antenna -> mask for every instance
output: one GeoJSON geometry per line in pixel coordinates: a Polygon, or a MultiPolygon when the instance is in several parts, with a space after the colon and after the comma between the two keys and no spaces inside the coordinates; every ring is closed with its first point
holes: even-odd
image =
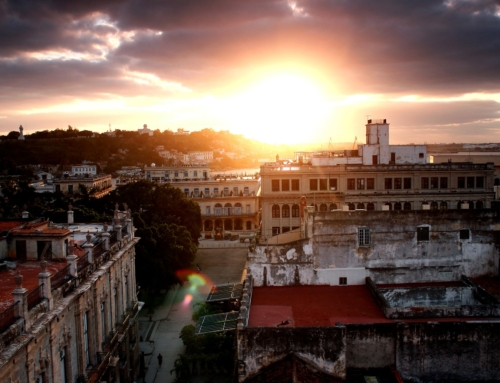
{"type": "Polygon", "coordinates": [[[367,114],[366,116],[365,114],[366,117],[367,122],[368,120],[371,115],[367,114]]]}
{"type": "Polygon", "coordinates": [[[354,141],[353,145],[352,150],[354,150],[357,142],[357,137],[356,135],[354,141]]]}
{"type": "Polygon", "coordinates": [[[330,136],[328,146],[328,150],[333,150],[333,146],[332,139],[330,136]]]}

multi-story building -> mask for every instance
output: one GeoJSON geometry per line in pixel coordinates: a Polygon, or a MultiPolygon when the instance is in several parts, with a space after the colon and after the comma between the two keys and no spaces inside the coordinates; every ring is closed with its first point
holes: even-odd
{"type": "Polygon", "coordinates": [[[303,152],[297,153],[294,160],[279,160],[261,165],[261,178],[262,236],[267,237],[297,229],[300,225],[300,197],[306,197],[308,205],[314,205],[317,211],[348,210],[403,210],[476,209],[489,208],[495,197],[493,189],[494,163],[477,164],[469,162],[461,162],[427,163],[426,145],[389,145],[389,125],[386,120],[368,120],[366,127],[366,144],[358,146],[358,150],[339,150],[308,153],[303,152]]]}
{"type": "Polygon", "coordinates": [[[72,165],[72,172],[71,170],[72,175],[77,176],[95,176],[97,173],[97,166],[94,164],[84,164],[80,165],[72,165]]]}
{"type": "Polygon", "coordinates": [[[192,152],[188,152],[190,164],[198,163],[202,163],[205,164],[210,162],[213,161],[213,151],[190,151],[192,152]]]}
{"type": "Polygon", "coordinates": [[[74,176],[66,175],[53,181],[55,192],[61,192],[65,194],[71,195],[78,192],[80,184],[84,186],[91,192],[91,196],[95,198],[99,198],[111,192],[112,188],[112,182],[111,175],[105,174],[101,174],[97,175],[76,175],[74,176]]]}
{"type": "MultiPolygon", "coordinates": [[[[129,212],[116,211],[111,230],[104,224],[55,225],[43,220],[0,223],[3,230],[0,242],[0,286],[0,382],[103,382],[107,381],[132,382],[137,378],[139,369],[138,323],[137,318],[139,307],[137,300],[135,277],[135,245],[139,239],[134,237],[134,230],[129,212]]],[[[73,211],[68,211],[68,219],[70,223],[73,211]]]]}
{"type": "Polygon", "coordinates": [[[193,181],[202,180],[210,178],[210,169],[207,164],[197,165],[185,165],[177,166],[179,165],[167,166],[157,166],[153,164],[150,166],[146,166],[144,169],[146,179],[157,182],[161,182],[180,181],[189,180],[193,181]]]}
{"type": "Polygon", "coordinates": [[[221,179],[217,180],[212,179],[205,181],[188,181],[172,182],[171,185],[180,189],[185,193],[188,198],[192,198],[197,202],[200,207],[202,220],[202,231],[211,232],[215,229],[219,228],[227,231],[255,231],[259,226],[259,208],[258,197],[260,184],[259,180],[253,179],[221,179]]]}

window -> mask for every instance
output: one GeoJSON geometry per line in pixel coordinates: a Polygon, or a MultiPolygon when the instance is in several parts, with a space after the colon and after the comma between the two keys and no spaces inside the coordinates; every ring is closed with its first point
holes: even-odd
{"type": "Polygon", "coordinates": [[[484,188],[484,178],[485,177],[480,176],[476,177],[476,188],[484,188]]]}
{"type": "Polygon", "coordinates": [[[410,178],[404,178],[403,181],[403,188],[406,189],[411,189],[412,185],[412,179],[410,178]]]}
{"type": "Polygon", "coordinates": [[[442,210],[446,210],[447,208],[447,202],[445,201],[441,201],[440,204],[440,209],[442,210]]]}
{"type": "Polygon", "coordinates": [[[184,171],[184,178],[188,178],[188,171],[184,171]]]}
{"type": "Polygon", "coordinates": [[[355,190],[355,179],[353,178],[348,178],[347,181],[347,190],[355,190]]]}
{"type": "Polygon", "coordinates": [[[61,374],[61,381],[62,383],[66,383],[67,382],[66,377],[66,347],[63,347],[60,351],[60,362],[61,370],[60,368],[61,374]]]}
{"type": "Polygon", "coordinates": [[[461,240],[466,240],[470,239],[470,230],[468,229],[461,229],[459,235],[461,240]]]}
{"type": "Polygon", "coordinates": [[[223,208],[221,204],[216,204],[214,208],[214,213],[217,217],[218,216],[222,215],[223,211],[223,208]]]}
{"type": "Polygon", "coordinates": [[[392,189],[392,178],[385,178],[385,187],[386,191],[388,189],[392,189]]]}
{"type": "Polygon", "coordinates": [[[440,177],[440,188],[444,189],[448,188],[448,178],[446,177],[440,177]]]}
{"type": "Polygon", "coordinates": [[[336,191],[337,189],[337,179],[329,179],[329,186],[331,191],[336,191]]]}
{"type": "Polygon", "coordinates": [[[280,209],[279,205],[273,205],[272,208],[272,218],[280,218],[280,209]]]}
{"type": "Polygon", "coordinates": [[[319,189],[322,190],[328,190],[327,184],[328,180],[326,179],[319,179],[319,189]]]}
{"type": "Polygon", "coordinates": [[[457,188],[465,188],[465,177],[458,177],[458,179],[457,188]]]}
{"type": "Polygon", "coordinates": [[[282,210],[282,216],[283,218],[287,218],[290,217],[290,209],[289,205],[283,205],[282,210]]]}
{"type": "Polygon", "coordinates": [[[26,260],[27,258],[27,245],[26,240],[16,240],[16,258],[22,260],[26,260]]]}
{"type": "Polygon", "coordinates": [[[272,235],[276,235],[280,234],[280,227],[272,227],[272,235]]]}
{"type": "Polygon", "coordinates": [[[475,177],[467,177],[467,188],[474,188],[475,183],[474,180],[475,182],[475,177]]]}
{"type": "Polygon", "coordinates": [[[199,188],[194,188],[194,197],[198,198],[199,196],[199,188]]]}
{"type": "Polygon", "coordinates": [[[339,277],[339,285],[347,285],[347,277],[339,277]]]}
{"type": "Polygon", "coordinates": [[[338,209],[337,204],[333,203],[329,206],[330,211],[336,210],[338,209]]]}
{"type": "Polygon", "coordinates": [[[238,196],[239,192],[238,191],[238,187],[233,187],[233,194],[234,196],[238,196]]]}
{"type": "Polygon", "coordinates": [[[365,208],[365,207],[364,203],[359,203],[356,205],[356,209],[364,210],[365,208]]]}
{"type": "Polygon", "coordinates": [[[198,176],[198,172],[196,170],[193,172],[193,176],[196,177],[198,176]]]}
{"type": "Polygon", "coordinates": [[[225,196],[229,196],[229,189],[228,187],[224,187],[223,191],[224,195],[225,196]]]}
{"type": "Polygon", "coordinates": [[[280,181],[275,179],[274,179],[270,182],[272,182],[272,190],[273,192],[277,192],[280,191],[280,181]]]}
{"type": "Polygon", "coordinates": [[[429,187],[429,179],[428,177],[424,177],[422,178],[421,179],[421,189],[428,189],[429,187]]]}
{"type": "Polygon", "coordinates": [[[364,190],[365,188],[365,179],[361,178],[358,178],[356,181],[356,186],[357,190],[364,190]]]}
{"type": "Polygon", "coordinates": [[[300,186],[299,179],[292,179],[291,181],[292,191],[299,191],[300,189],[299,184],[300,186]]]}
{"type": "Polygon", "coordinates": [[[208,206],[206,208],[206,215],[209,216],[210,216],[210,212],[211,208],[212,207],[208,206]]]}
{"type": "Polygon", "coordinates": [[[424,158],[424,153],[419,153],[419,158],[424,158]]]}
{"type": "Polygon", "coordinates": [[[401,189],[402,187],[402,179],[400,178],[394,178],[394,189],[401,189]]]}
{"type": "Polygon", "coordinates": [[[246,205],[246,214],[251,214],[251,205],[246,205]]]}
{"type": "Polygon", "coordinates": [[[74,190],[73,185],[68,185],[68,192],[69,194],[73,194],[74,190]]]}
{"type": "Polygon", "coordinates": [[[179,177],[178,172],[179,171],[175,171],[174,173],[174,177],[177,178],[179,177]]]}
{"type": "Polygon", "coordinates": [[[409,202],[405,202],[403,206],[403,210],[407,211],[411,210],[411,203],[409,202]]]}
{"type": "Polygon", "coordinates": [[[372,155],[372,163],[373,165],[377,165],[378,163],[378,155],[372,155]]]}
{"type": "Polygon", "coordinates": [[[165,172],[164,177],[165,179],[169,179],[169,172],[165,172]]]}
{"type": "Polygon", "coordinates": [[[319,211],[322,212],[326,212],[327,210],[327,205],[323,203],[320,205],[319,211]]]}
{"type": "Polygon", "coordinates": [[[289,191],[290,189],[290,182],[287,178],[287,180],[281,180],[281,190],[284,191],[289,191]]]}
{"type": "Polygon", "coordinates": [[[438,184],[439,178],[437,177],[431,177],[430,180],[430,188],[432,189],[436,189],[438,188],[438,184]]]}
{"type": "Polygon", "coordinates": [[[244,196],[249,196],[249,187],[244,187],[244,196]]]}
{"type": "Polygon", "coordinates": [[[402,204],[400,202],[396,202],[394,205],[394,210],[402,210],[402,204]]]}
{"type": "Polygon", "coordinates": [[[374,190],[375,186],[375,182],[374,178],[367,178],[367,190],[374,190]]]}
{"type": "Polygon", "coordinates": [[[375,210],[375,206],[373,202],[372,204],[371,202],[367,204],[367,210],[369,211],[373,211],[375,210]]]}
{"type": "Polygon", "coordinates": [[[428,226],[425,226],[421,227],[417,227],[417,241],[429,241],[429,228],[428,226]]]}
{"type": "Polygon", "coordinates": [[[210,196],[210,193],[209,188],[205,188],[204,191],[204,196],[206,197],[210,196]]]}
{"type": "Polygon", "coordinates": [[[395,164],[396,159],[396,155],[395,152],[391,152],[391,158],[390,162],[391,164],[395,164]]]}
{"type": "Polygon", "coordinates": [[[188,197],[189,197],[189,190],[190,189],[186,188],[184,190],[185,195],[188,197]]]}
{"type": "Polygon", "coordinates": [[[300,210],[299,205],[295,204],[293,205],[292,206],[292,217],[299,217],[300,215],[300,210]]]}
{"type": "Polygon", "coordinates": [[[60,185],[58,184],[56,185],[55,186],[55,190],[56,192],[60,192],[61,190],[60,185]]]}
{"type": "Polygon", "coordinates": [[[358,246],[370,246],[370,230],[367,228],[359,228],[358,231],[358,246]]]}
{"type": "Polygon", "coordinates": [[[216,198],[219,194],[219,192],[218,188],[214,188],[214,196],[216,196],[216,198]]]}
{"type": "Polygon", "coordinates": [[[83,340],[84,352],[86,364],[86,366],[90,366],[89,344],[88,325],[88,314],[86,311],[83,316],[83,340]]]}
{"type": "Polygon", "coordinates": [[[316,179],[312,179],[308,180],[310,181],[310,190],[314,190],[312,191],[318,190],[318,180],[316,179]]]}

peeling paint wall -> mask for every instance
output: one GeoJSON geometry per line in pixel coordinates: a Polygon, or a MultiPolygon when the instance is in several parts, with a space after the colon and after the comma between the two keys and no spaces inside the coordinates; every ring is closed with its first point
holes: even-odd
{"type": "Polygon", "coordinates": [[[395,364],[396,328],[394,324],[361,324],[359,325],[350,325],[346,326],[347,332],[346,359],[346,368],[352,368],[364,369],[373,368],[384,368],[395,364]]]}

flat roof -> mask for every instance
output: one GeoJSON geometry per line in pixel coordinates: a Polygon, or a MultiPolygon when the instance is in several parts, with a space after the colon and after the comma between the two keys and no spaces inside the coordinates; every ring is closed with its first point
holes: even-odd
{"type": "MultiPolygon", "coordinates": [[[[387,319],[380,307],[376,303],[366,285],[340,286],[310,285],[306,286],[290,286],[254,287],[251,299],[248,324],[249,327],[314,327],[333,326],[337,323],[348,324],[365,324],[372,323],[377,324],[401,322],[438,322],[489,321],[500,321],[500,318],[466,318],[458,317],[436,318],[398,319],[397,320],[387,319]]],[[[397,287],[402,288],[406,287],[437,286],[464,286],[459,282],[387,285],[378,285],[378,287],[397,287]]],[[[499,282],[495,288],[500,286],[499,282]]]]}
{"type": "MultiPolygon", "coordinates": [[[[40,261],[18,261],[9,263],[16,266],[13,268],[8,267],[6,271],[0,271],[0,313],[14,302],[14,297],[12,293],[16,286],[14,278],[17,274],[17,270],[23,277],[22,287],[27,289],[29,293],[39,285],[38,275],[41,271],[40,261]]],[[[60,262],[56,260],[47,261],[47,271],[53,275],[58,271],[67,266],[67,262],[63,260],[60,262]]]]}
{"type": "Polygon", "coordinates": [[[339,322],[344,324],[375,323],[391,323],[395,321],[386,319],[382,311],[374,301],[366,285],[346,286],[294,286],[272,287],[254,287],[251,302],[250,313],[248,327],[275,327],[279,325],[291,327],[333,326],[339,322]]]}

